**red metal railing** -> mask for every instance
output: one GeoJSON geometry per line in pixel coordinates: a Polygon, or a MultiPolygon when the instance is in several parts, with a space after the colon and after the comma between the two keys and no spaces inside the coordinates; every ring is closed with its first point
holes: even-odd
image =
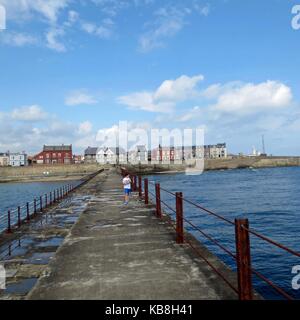
{"type": "Polygon", "coordinates": [[[4,231],[9,234],[16,230],[21,228],[24,223],[30,223],[31,220],[39,214],[37,213],[43,213],[44,210],[48,208],[62,200],[66,197],[71,193],[86,183],[94,177],[104,171],[102,169],[90,175],[85,180],[80,183],[76,185],[72,184],[68,184],[58,188],[50,192],[35,198],[30,202],[28,202],[22,206],[18,206],[16,209],[7,211],[7,214],[0,215],[0,233],[4,231]]]}
{"type": "Polygon", "coordinates": [[[252,300],[254,297],[252,281],[252,274],[259,278],[283,297],[289,300],[295,300],[292,296],[269,279],[251,266],[250,236],[256,237],[296,257],[300,257],[300,253],[277,242],[265,236],[250,228],[248,219],[235,219],[234,222],[184,197],[182,193],[175,193],[161,187],[159,183],[151,183],[146,177],[143,181],[139,175],[138,179],[135,175],[134,180],[139,182],[136,188],[140,197],[147,205],[149,202],[149,195],[152,196],[156,208],[155,213],[158,218],[168,217],[167,221],[176,232],[176,243],[188,243],[191,247],[234,292],[236,292],[240,300],[252,300]],[[198,232],[203,236],[233,259],[236,264],[237,272],[237,281],[238,287],[227,279],[200,251],[185,235],[184,222],[194,230],[198,232]],[[186,203],[233,227],[235,236],[235,253],[232,252],[222,244],[186,218],[184,216],[183,207],[183,203],[186,203]],[[175,209],[161,198],[161,190],[175,200],[175,209]],[[149,190],[149,183],[155,187],[155,194],[149,190]],[[171,214],[161,208],[162,207],[170,211],[171,214]],[[174,214],[176,217],[174,222],[173,218],[174,214]]]}
{"type": "Polygon", "coordinates": [[[15,230],[20,228],[25,222],[28,223],[39,213],[41,213],[47,208],[58,202],[66,197],[70,192],[74,191],[75,187],[74,185],[69,184],[54,190],[47,194],[42,195],[36,198],[22,206],[18,206],[16,209],[7,211],[7,216],[1,214],[0,221],[0,228],[5,229],[4,225],[6,224],[6,232],[11,233],[15,230]],[[48,201],[48,195],[51,202],[48,201]],[[52,201],[52,195],[54,196],[52,201]]]}

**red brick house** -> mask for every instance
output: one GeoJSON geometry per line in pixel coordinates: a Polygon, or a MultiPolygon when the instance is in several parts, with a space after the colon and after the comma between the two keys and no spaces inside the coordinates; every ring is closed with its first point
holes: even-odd
{"type": "Polygon", "coordinates": [[[34,162],[37,164],[70,164],[73,162],[72,145],[50,146],[48,146],[44,145],[43,150],[43,151],[38,154],[34,156],[34,162]]]}

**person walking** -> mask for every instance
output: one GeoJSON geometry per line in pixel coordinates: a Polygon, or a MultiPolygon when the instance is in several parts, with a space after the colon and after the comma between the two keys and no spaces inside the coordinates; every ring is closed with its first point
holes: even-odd
{"type": "Polygon", "coordinates": [[[131,192],[131,186],[132,182],[130,178],[130,175],[128,174],[124,177],[123,182],[124,193],[125,195],[124,200],[124,204],[127,205],[128,205],[129,201],[129,199],[131,192]]]}

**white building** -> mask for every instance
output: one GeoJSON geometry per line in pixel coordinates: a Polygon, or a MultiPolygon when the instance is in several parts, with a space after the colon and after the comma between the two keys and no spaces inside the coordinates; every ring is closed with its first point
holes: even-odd
{"type": "MultiPolygon", "coordinates": [[[[227,158],[227,148],[225,143],[222,144],[212,145],[207,146],[209,150],[209,158],[212,159],[227,158]]],[[[207,155],[208,154],[205,154],[205,158],[208,158],[207,155]]]]}
{"type": "Polygon", "coordinates": [[[127,155],[124,149],[120,148],[110,147],[101,147],[97,149],[96,158],[97,163],[102,164],[111,164],[126,163],[127,159],[127,155]]]}
{"type": "Polygon", "coordinates": [[[254,145],[253,147],[252,152],[253,153],[248,156],[251,157],[260,157],[261,156],[261,152],[258,151],[254,145]]]}
{"type": "Polygon", "coordinates": [[[148,162],[148,151],[145,145],[139,145],[135,147],[135,149],[129,152],[129,159],[130,163],[135,164],[139,163],[143,164],[147,164],[148,162]]]}
{"type": "Polygon", "coordinates": [[[23,166],[27,166],[27,154],[24,152],[20,153],[10,153],[9,156],[9,166],[18,167],[23,166]]]}
{"type": "Polygon", "coordinates": [[[0,166],[9,166],[9,154],[7,153],[0,153],[0,166]]]}

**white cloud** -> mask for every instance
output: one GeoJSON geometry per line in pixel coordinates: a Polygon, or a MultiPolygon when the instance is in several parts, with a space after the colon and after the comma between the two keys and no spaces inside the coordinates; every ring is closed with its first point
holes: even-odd
{"type": "Polygon", "coordinates": [[[193,77],[189,77],[184,75],[174,80],[168,80],[164,81],[161,85],[156,91],[152,92],[147,91],[137,92],[127,95],[119,97],[117,100],[120,104],[123,104],[135,109],[140,109],[145,111],[165,113],[171,112],[175,107],[177,103],[192,98],[196,93],[196,85],[205,78],[201,74],[193,77]]]}
{"type": "Polygon", "coordinates": [[[162,8],[156,12],[155,16],[156,16],[151,28],[148,32],[144,33],[140,38],[139,43],[140,50],[143,52],[148,52],[156,48],[164,46],[164,42],[165,40],[174,36],[183,28],[184,22],[184,14],[176,9],[172,7],[169,12],[166,8],[162,8]]]}
{"type": "Polygon", "coordinates": [[[8,45],[12,46],[21,47],[28,45],[33,45],[37,43],[38,42],[37,38],[29,34],[16,32],[10,32],[6,31],[5,33],[1,34],[1,36],[0,41],[5,44],[8,45]]]}
{"type": "MultiPolygon", "coordinates": [[[[75,23],[78,18],[78,14],[70,9],[67,22],[58,24],[59,17],[63,10],[65,10],[71,2],[70,0],[0,0],[0,4],[5,6],[7,13],[7,19],[18,22],[19,23],[23,21],[29,21],[37,18],[41,18],[41,21],[48,25],[48,30],[45,34],[46,44],[47,47],[58,52],[62,52],[66,51],[66,46],[57,38],[65,36],[65,28],[75,23]]],[[[3,37],[2,42],[9,45],[22,46],[42,43],[40,38],[38,42],[37,38],[29,34],[14,32],[9,33],[11,34],[6,33],[3,37]]]]}
{"type": "Polygon", "coordinates": [[[177,121],[181,122],[185,122],[190,121],[190,120],[199,118],[199,117],[201,113],[201,108],[198,106],[196,106],[194,107],[183,115],[179,116],[177,120],[177,121]]]}
{"type": "Polygon", "coordinates": [[[87,121],[80,124],[62,120],[53,114],[48,114],[46,118],[37,112],[35,112],[33,107],[29,113],[29,114],[25,112],[25,108],[18,108],[22,113],[16,111],[14,114],[4,114],[0,119],[0,135],[6,138],[0,140],[0,152],[9,150],[18,152],[23,150],[32,155],[40,151],[44,144],[73,144],[74,152],[78,153],[82,153],[84,148],[85,148],[89,145],[94,145],[96,142],[96,133],[93,132],[91,124],[87,121]]]}
{"type": "Polygon", "coordinates": [[[70,10],[68,13],[68,22],[71,24],[73,24],[78,21],[79,17],[79,13],[73,10],[70,10]]]}
{"type": "Polygon", "coordinates": [[[22,106],[24,107],[14,109],[11,114],[12,119],[22,121],[28,121],[32,122],[44,120],[47,118],[47,113],[43,111],[43,110],[40,106],[36,105],[31,105],[33,106],[22,106]]]}
{"type": "Polygon", "coordinates": [[[231,88],[222,93],[218,96],[217,103],[213,107],[214,110],[222,112],[242,114],[249,114],[269,109],[270,110],[287,107],[291,105],[293,97],[291,89],[283,83],[276,81],[267,81],[259,84],[248,83],[231,88]]]}
{"type": "Polygon", "coordinates": [[[175,80],[167,80],[163,82],[154,95],[154,100],[180,101],[185,100],[195,94],[195,88],[199,82],[204,80],[204,75],[198,75],[193,77],[189,77],[184,75],[175,80]]]}
{"type": "Polygon", "coordinates": [[[82,30],[92,35],[98,36],[99,38],[106,39],[110,38],[112,34],[112,30],[110,29],[112,25],[113,24],[107,24],[108,21],[105,21],[107,22],[100,26],[97,26],[96,24],[89,22],[83,22],[81,25],[82,30]]]}
{"type": "Polygon", "coordinates": [[[78,90],[70,93],[65,99],[65,103],[67,106],[86,105],[90,105],[95,104],[98,102],[95,97],[94,97],[86,92],[86,90],[78,90]]]}
{"type": "Polygon", "coordinates": [[[194,6],[195,10],[197,10],[200,14],[204,16],[208,16],[210,12],[211,9],[209,4],[204,5],[204,6],[200,3],[195,3],[194,6]]]}
{"type": "Polygon", "coordinates": [[[67,7],[70,1],[71,0],[0,0],[0,4],[1,4],[6,8],[7,14],[7,20],[17,20],[19,21],[23,19],[30,19],[36,14],[40,15],[45,18],[51,23],[55,23],[56,22],[61,11],[67,7]]]}
{"type": "Polygon", "coordinates": [[[47,47],[58,52],[65,52],[66,50],[65,44],[61,42],[57,39],[60,37],[64,36],[65,33],[63,29],[52,28],[46,33],[47,47]]]}
{"type": "Polygon", "coordinates": [[[91,133],[93,126],[91,122],[87,121],[86,121],[82,123],[80,123],[79,128],[79,134],[87,134],[91,133]]]}
{"type": "Polygon", "coordinates": [[[156,112],[167,113],[171,111],[175,106],[176,105],[172,102],[158,102],[154,100],[154,96],[153,93],[149,92],[139,92],[124,96],[119,97],[117,101],[121,104],[123,104],[129,106],[130,108],[144,110],[142,111],[156,112]]]}
{"type": "Polygon", "coordinates": [[[199,2],[195,2],[191,4],[185,4],[182,6],[174,3],[168,6],[162,7],[154,13],[153,20],[147,24],[149,30],[140,36],[139,43],[139,47],[140,51],[145,53],[150,51],[156,48],[164,47],[166,40],[171,38],[178,34],[184,27],[187,23],[187,17],[195,12],[201,15],[206,16],[209,14],[210,10],[209,4],[204,6],[198,3],[199,2]]]}

